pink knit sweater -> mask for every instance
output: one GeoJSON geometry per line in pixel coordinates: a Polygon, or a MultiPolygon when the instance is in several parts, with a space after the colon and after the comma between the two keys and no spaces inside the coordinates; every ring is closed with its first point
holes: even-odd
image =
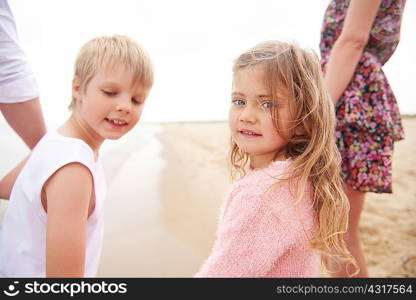
{"type": "Polygon", "coordinates": [[[278,181],[275,179],[282,175],[291,161],[277,161],[271,163],[267,168],[259,170],[247,170],[246,176],[234,183],[228,198],[223,204],[221,210],[216,240],[211,253],[195,277],[318,277],[320,268],[320,256],[319,252],[310,248],[309,241],[317,227],[312,204],[311,190],[310,186],[302,199],[295,207],[293,197],[289,191],[289,184],[285,183],[265,197],[264,195],[270,186],[278,181]]]}

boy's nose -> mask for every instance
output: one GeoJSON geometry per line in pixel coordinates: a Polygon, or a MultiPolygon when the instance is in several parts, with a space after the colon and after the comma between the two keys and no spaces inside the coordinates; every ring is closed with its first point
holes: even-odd
{"type": "Polygon", "coordinates": [[[131,103],[130,99],[122,99],[122,100],[118,102],[116,106],[116,110],[119,111],[130,112],[131,110],[131,103]]]}

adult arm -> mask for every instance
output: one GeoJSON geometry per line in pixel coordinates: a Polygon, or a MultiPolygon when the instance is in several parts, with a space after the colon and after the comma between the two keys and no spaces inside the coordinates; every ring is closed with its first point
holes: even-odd
{"type": "Polygon", "coordinates": [[[84,165],[77,163],[71,163],[61,168],[45,183],[44,188],[47,200],[47,207],[46,258],[46,277],[83,277],[84,275],[86,244],[86,229],[90,199],[91,199],[93,183],[91,172],[84,165]]]}
{"type": "Polygon", "coordinates": [[[23,140],[30,149],[33,149],[37,142],[42,138],[46,131],[46,128],[41,108],[40,102],[38,98],[35,98],[27,101],[15,103],[0,103],[0,109],[5,119],[13,129],[23,140]]]}
{"type": "Polygon", "coordinates": [[[9,124],[28,146],[31,150],[45,133],[45,125],[38,96],[38,88],[32,72],[27,62],[26,56],[20,45],[15,22],[12,12],[7,1],[0,1],[0,75],[1,79],[0,96],[0,110],[9,124]]]}
{"type": "Polygon", "coordinates": [[[334,45],[330,55],[325,76],[325,82],[332,100],[336,105],[347,87],[353,75],[358,62],[368,41],[371,28],[382,0],[351,0],[341,33],[334,45]]]}
{"type": "Polygon", "coordinates": [[[4,177],[0,180],[0,199],[3,199],[8,200],[10,197],[11,192],[17,177],[25,164],[29,157],[28,155],[23,161],[22,161],[12,170],[4,177]]]}

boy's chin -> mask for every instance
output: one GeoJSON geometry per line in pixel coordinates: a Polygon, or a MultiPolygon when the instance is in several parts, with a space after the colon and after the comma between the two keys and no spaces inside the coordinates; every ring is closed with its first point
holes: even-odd
{"type": "Polygon", "coordinates": [[[111,140],[117,140],[124,136],[126,134],[124,133],[122,134],[107,134],[105,137],[104,135],[104,139],[111,140]]]}

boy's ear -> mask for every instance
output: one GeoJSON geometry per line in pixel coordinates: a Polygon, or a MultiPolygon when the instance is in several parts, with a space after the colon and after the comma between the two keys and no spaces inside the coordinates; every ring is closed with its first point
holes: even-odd
{"type": "Polygon", "coordinates": [[[81,88],[79,76],[75,75],[72,82],[72,94],[73,98],[79,101],[81,97],[81,88]]]}

